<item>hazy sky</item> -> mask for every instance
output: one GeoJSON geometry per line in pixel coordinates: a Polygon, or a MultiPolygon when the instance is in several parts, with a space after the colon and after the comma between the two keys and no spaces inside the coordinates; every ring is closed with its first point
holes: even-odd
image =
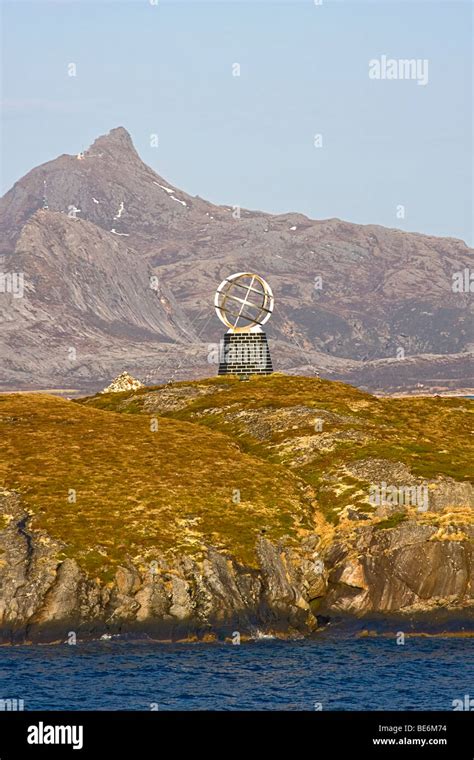
{"type": "Polygon", "coordinates": [[[75,153],[87,147],[95,137],[121,124],[130,131],[141,157],[168,181],[212,201],[275,212],[300,211],[314,218],[337,217],[359,223],[375,223],[419,232],[455,236],[472,243],[472,6],[470,2],[405,2],[314,1],[190,2],[163,0],[52,2],[14,0],[2,3],[2,193],[32,167],[63,153],[75,153]],[[419,59],[419,67],[429,65],[414,79],[370,79],[369,60],[419,59]],[[151,134],[159,135],[159,147],[150,146],[151,134]],[[70,62],[76,65],[76,76],[67,75],[70,62]],[[314,147],[318,133],[323,146],[314,147]]]}

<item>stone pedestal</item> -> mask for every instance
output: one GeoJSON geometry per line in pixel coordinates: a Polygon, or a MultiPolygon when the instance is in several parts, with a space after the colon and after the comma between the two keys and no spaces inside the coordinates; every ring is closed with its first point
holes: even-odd
{"type": "Polygon", "coordinates": [[[266,334],[262,331],[257,332],[226,333],[220,347],[219,365],[218,374],[223,375],[233,374],[238,375],[271,374],[273,370],[266,334]]]}

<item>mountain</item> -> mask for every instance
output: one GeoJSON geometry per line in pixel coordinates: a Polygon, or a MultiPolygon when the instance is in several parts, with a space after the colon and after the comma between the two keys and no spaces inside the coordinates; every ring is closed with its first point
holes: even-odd
{"type": "Polygon", "coordinates": [[[283,635],[311,632],[329,618],[336,623],[343,613],[353,618],[382,616],[390,631],[425,630],[425,623],[442,629],[449,615],[458,630],[472,631],[474,603],[474,489],[470,479],[470,401],[466,399],[421,398],[411,399],[376,398],[355,388],[320,379],[276,374],[244,382],[223,377],[93,396],[76,402],[44,394],[0,394],[0,431],[2,442],[0,465],[0,641],[64,641],[71,630],[80,638],[140,631],[161,640],[230,637],[238,630],[244,639],[261,633],[283,635]],[[404,616],[401,629],[394,616],[404,616]]]}
{"type": "Polygon", "coordinates": [[[472,309],[469,292],[453,293],[452,276],[470,266],[472,251],[460,240],[414,234],[372,225],[360,226],[335,219],[316,221],[295,213],[275,215],[213,204],[181,191],[142,162],[127,131],[122,126],[97,139],[85,153],[61,156],[28,172],[0,201],[2,271],[24,274],[24,298],[0,293],[2,362],[0,381],[2,388],[42,388],[100,389],[124,369],[146,382],[216,373],[216,367],[209,364],[210,344],[222,338],[222,326],[213,313],[213,294],[218,284],[229,272],[255,270],[270,281],[276,297],[276,309],[267,327],[274,366],[284,371],[324,375],[379,391],[472,388],[472,309]]]}

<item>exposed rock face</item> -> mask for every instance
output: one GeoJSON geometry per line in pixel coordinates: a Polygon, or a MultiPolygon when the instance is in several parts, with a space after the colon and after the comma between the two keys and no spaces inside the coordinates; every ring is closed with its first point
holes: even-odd
{"type": "Polygon", "coordinates": [[[135,390],[144,386],[140,381],[130,375],[126,372],[123,372],[112,381],[112,383],[101,391],[102,394],[111,393],[122,392],[131,390],[135,390]]]}
{"type": "Polygon", "coordinates": [[[474,509],[474,488],[472,484],[468,482],[457,482],[452,479],[443,479],[439,479],[431,482],[430,501],[430,511],[440,512],[454,504],[462,504],[474,509]]]}
{"type": "Polygon", "coordinates": [[[97,636],[106,632],[144,632],[161,640],[202,638],[211,635],[231,636],[236,630],[244,639],[261,632],[279,635],[308,634],[317,629],[316,610],[325,614],[416,613],[442,608],[463,611],[474,606],[473,544],[474,530],[472,526],[453,529],[440,539],[436,527],[411,520],[391,529],[357,528],[353,542],[336,542],[320,552],[318,535],[303,541],[298,549],[275,545],[262,537],[257,548],[259,569],[247,568],[209,546],[208,555],[200,563],[183,556],[172,563],[162,558],[144,568],[125,561],[109,583],[88,576],[73,559],[55,560],[60,546],[40,531],[28,532],[28,514],[23,511],[18,495],[4,491],[0,495],[0,513],[8,526],[0,534],[2,561],[0,565],[0,637],[3,642],[32,640],[63,641],[72,630],[79,637],[97,636]]]}
{"type": "Polygon", "coordinates": [[[470,364],[472,306],[469,293],[452,293],[452,275],[469,267],[472,253],[462,241],[421,235],[369,225],[361,226],[335,219],[316,221],[299,214],[274,215],[243,209],[236,220],[231,207],[218,206],[189,195],[166,181],[141,161],[125,128],[118,128],[97,139],[83,155],[65,155],[36,168],[14,185],[0,202],[1,271],[24,274],[24,296],[0,293],[0,320],[2,324],[0,383],[5,387],[33,387],[61,387],[98,390],[122,368],[124,355],[131,372],[155,384],[172,376],[192,378],[217,371],[208,361],[209,343],[221,339],[221,325],[211,318],[214,287],[229,273],[245,269],[261,272],[271,283],[276,296],[276,311],[267,328],[276,369],[337,379],[378,390],[471,388],[474,384],[470,364]],[[43,181],[47,180],[48,210],[42,210],[43,181]],[[323,287],[314,286],[319,276],[323,287]],[[70,348],[77,350],[72,360],[70,348]]]}
{"type": "MultiPolygon", "coordinates": [[[[144,259],[136,259],[123,238],[108,233],[96,225],[55,212],[38,211],[22,229],[14,255],[5,257],[4,271],[24,272],[24,297],[16,298],[9,294],[0,294],[0,315],[2,355],[4,359],[0,373],[0,383],[7,383],[11,370],[17,376],[17,385],[31,387],[33,377],[38,386],[48,387],[49,383],[66,387],[86,387],[91,378],[90,361],[95,365],[94,376],[101,385],[121,372],[125,358],[129,367],[136,364],[136,357],[147,353],[149,362],[156,366],[160,352],[168,353],[173,342],[172,360],[177,361],[183,346],[188,346],[194,337],[193,329],[185,325],[186,317],[163,282],[152,280],[152,270],[144,259]]],[[[147,371],[146,360],[140,368],[142,373],[147,371]]]]}
{"type": "Polygon", "coordinates": [[[371,528],[360,528],[355,543],[350,549],[340,546],[333,547],[328,558],[329,573],[328,584],[329,590],[323,605],[328,609],[360,614],[370,612],[423,611],[440,607],[468,607],[474,604],[474,591],[472,526],[461,526],[465,533],[464,540],[449,540],[449,534],[442,540],[434,540],[437,533],[435,526],[418,524],[412,520],[392,529],[378,530],[371,528]]]}
{"type": "Polygon", "coordinates": [[[210,547],[206,558],[198,563],[187,557],[178,558],[174,564],[159,559],[140,569],[129,562],[118,568],[110,584],[87,576],[73,559],[55,560],[59,545],[37,530],[29,534],[23,526],[28,519],[16,494],[3,491],[0,495],[0,514],[8,517],[9,525],[0,535],[0,545],[3,559],[0,568],[0,637],[4,642],[65,637],[70,630],[84,636],[106,631],[144,630],[160,638],[188,638],[210,632],[238,630],[243,637],[253,635],[259,630],[307,633],[316,628],[316,621],[306,600],[307,582],[302,572],[301,561],[306,551],[292,555],[283,547],[277,547],[262,539],[259,548],[260,570],[246,568],[210,547]]]}

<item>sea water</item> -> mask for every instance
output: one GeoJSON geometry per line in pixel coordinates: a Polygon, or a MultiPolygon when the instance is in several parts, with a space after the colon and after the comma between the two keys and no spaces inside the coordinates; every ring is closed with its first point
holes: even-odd
{"type": "Polygon", "coordinates": [[[397,644],[397,636],[366,638],[323,634],[312,639],[292,641],[264,640],[240,644],[163,644],[123,641],[117,639],[68,645],[4,647],[0,649],[0,699],[23,700],[24,710],[292,710],[450,710],[468,695],[474,696],[474,639],[450,637],[442,638],[406,638],[404,645],[397,644]]]}

